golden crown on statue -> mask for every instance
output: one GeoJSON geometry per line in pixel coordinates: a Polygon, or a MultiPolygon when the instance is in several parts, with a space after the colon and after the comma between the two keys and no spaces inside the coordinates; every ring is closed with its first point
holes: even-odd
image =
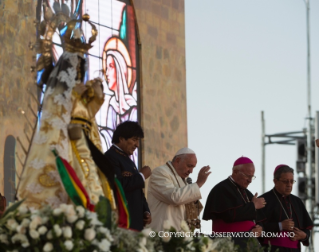
{"type": "Polygon", "coordinates": [[[80,20],[73,20],[69,21],[66,25],[67,29],[65,33],[62,38],[63,38],[63,46],[66,51],[83,53],[83,54],[87,53],[90,48],[92,48],[91,44],[95,41],[98,34],[98,32],[94,24],[92,24],[89,20],[90,16],[88,14],[84,14],[80,20]],[[92,36],[89,39],[88,43],[87,44],[85,40],[84,42],[84,37],[81,29],[80,26],[82,20],[89,23],[90,24],[92,28],[91,32],[92,36]]]}
{"type": "MultiPolygon", "coordinates": [[[[55,13],[52,12],[52,9],[45,4],[43,4],[44,10],[45,10],[44,19],[38,26],[39,36],[36,47],[37,49],[37,53],[41,55],[37,62],[36,70],[39,71],[43,69],[50,68],[52,65],[52,58],[53,60],[52,51],[52,41],[54,33],[58,32],[61,39],[63,50],[74,53],[86,54],[91,47],[92,49],[92,44],[96,39],[98,32],[94,24],[88,20],[91,18],[88,14],[84,14],[81,18],[77,19],[73,19],[69,16],[69,12],[63,10],[59,11],[55,9],[55,13]],[[88,22],[91,26],[91,36],[88,41],[86,41],[81,28],[82,21],[88,22]]],[[[77,15],[72,15],[75,17],[77,15]]]]}

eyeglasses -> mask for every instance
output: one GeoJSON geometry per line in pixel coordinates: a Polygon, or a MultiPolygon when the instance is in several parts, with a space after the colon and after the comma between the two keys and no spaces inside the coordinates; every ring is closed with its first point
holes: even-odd
{"type": "Polygon", "coordinates": [[[253,180],[257,177],[255,176],[251,176],[247,175],[244,173],[240,171],[239,172],[241,173],[247,178],[251,180],[253,180]]]}
{"type": "Polygon", "coordinates": [[[278,178],[278,181],[280,181],[285,184],[288,185],[289,184],[293,184],[297,182],[294,180],[279,180],[278,178]]]}

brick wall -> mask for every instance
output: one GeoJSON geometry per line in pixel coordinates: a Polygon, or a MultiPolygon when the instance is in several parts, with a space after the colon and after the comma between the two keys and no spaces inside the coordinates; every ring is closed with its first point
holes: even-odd
{"type": "Polygon", "coordinates": [[[148,165],[154,168],[165,163],[166,161],[171,160],[176,151],[181,148],[187,146],[186,81],[185,54],[185,33],[184,10],[184,0],[133,0],[136,14],[141,47],[142,73],[141,95],[142,107],[141,119],[145,134],[142,151],[143,155],[143,165],[148,165]]]}
{"type": "MultiPolygon", "coordinates": [[[[35,42],[35,27],[33,22],[35,19],[35,7],[36,1],[28,0],[0,0],[0,58],[0,153],[0,191],[3,195],[4,148],[6,137],[10,135],[16,138],[19,136],[24,146],[28,147],[28,143],[24,131],[31,137],[31,128],[25,117],[21,112],[25,111],[28,118],[33,126],[35,119],[28,109],[28,104],[36,111],[36,105],[27,91],[28,89],[35,94],[37,89],[34,83],[34,76],[30,72],[30,66],[35,65],[35,61],[32,57],[35,53],[28,48],[29,42],[35,42]]],[[[17,142],[16,150],[23,161],[25,157],[24,153],[17,142]]],[[[22,167],[16,159],[16,166],[19,174],[22,167]]]]}

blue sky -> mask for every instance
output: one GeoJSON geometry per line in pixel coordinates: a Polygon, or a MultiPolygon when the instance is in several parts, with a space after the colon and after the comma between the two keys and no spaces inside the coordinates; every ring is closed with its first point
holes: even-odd
{"type": "MultiPolygon", "coordinates": [[[[213,186],[230,175],[233,162],[242,155],[247,156],[253,160],[255,164],[257,178],[249,187],[250,191],[261,193],[261,110],[265,112],[266,134],[294,131],[300,131],[307,126],[307,77],[306,6],[303,0],[193,0],[185,0],[186,58],[187,84],[188,145],[197,153],[198,161],[197,167],[191,177],[196,181],[199,168],[205,165],[210,165],[212,172],[208,181],[202,188],[202,202],[206,203],[207,195],[213,186]]],[[[319,1],[310,1],[310,22],[312,117],[319,109],[319,1]]],[[[274,168],[279,164],[284,163],[294,168],[296,159],[296,146],[268,145],[266,149],[266,192],[273,187],[272,176],[274,168]]],[[[203,231],[211,231],[211,222],[202,221],[203,231]]]]}

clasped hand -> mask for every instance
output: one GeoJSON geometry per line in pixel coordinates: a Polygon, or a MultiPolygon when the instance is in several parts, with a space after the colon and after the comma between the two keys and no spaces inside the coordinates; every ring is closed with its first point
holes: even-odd
{"type": "Polygon", "coordinates": [[[255,207],[255,209],[260,209],[265,207],[266,203],[265,199],[263,197],[259,198],[257,198],[258,194],[257,192],[252,199],[251,201],[254,203],[255,207]]]}
{"type": "Polygon", "coordinates": [[[307,237],[306,233],[299,229],[295,227],[293,229],[294,235],[295,233],[294,237],[290,237],[290,240],[294,241],[303,240],[307,237]]]}
{"type": "Polygon", "coordinates": [[[257,225],[250,231],[254,233],[255,237],[260,237],[261,235],[262,230],[263,230],[262,226],[258,225],[257,225]]]}

